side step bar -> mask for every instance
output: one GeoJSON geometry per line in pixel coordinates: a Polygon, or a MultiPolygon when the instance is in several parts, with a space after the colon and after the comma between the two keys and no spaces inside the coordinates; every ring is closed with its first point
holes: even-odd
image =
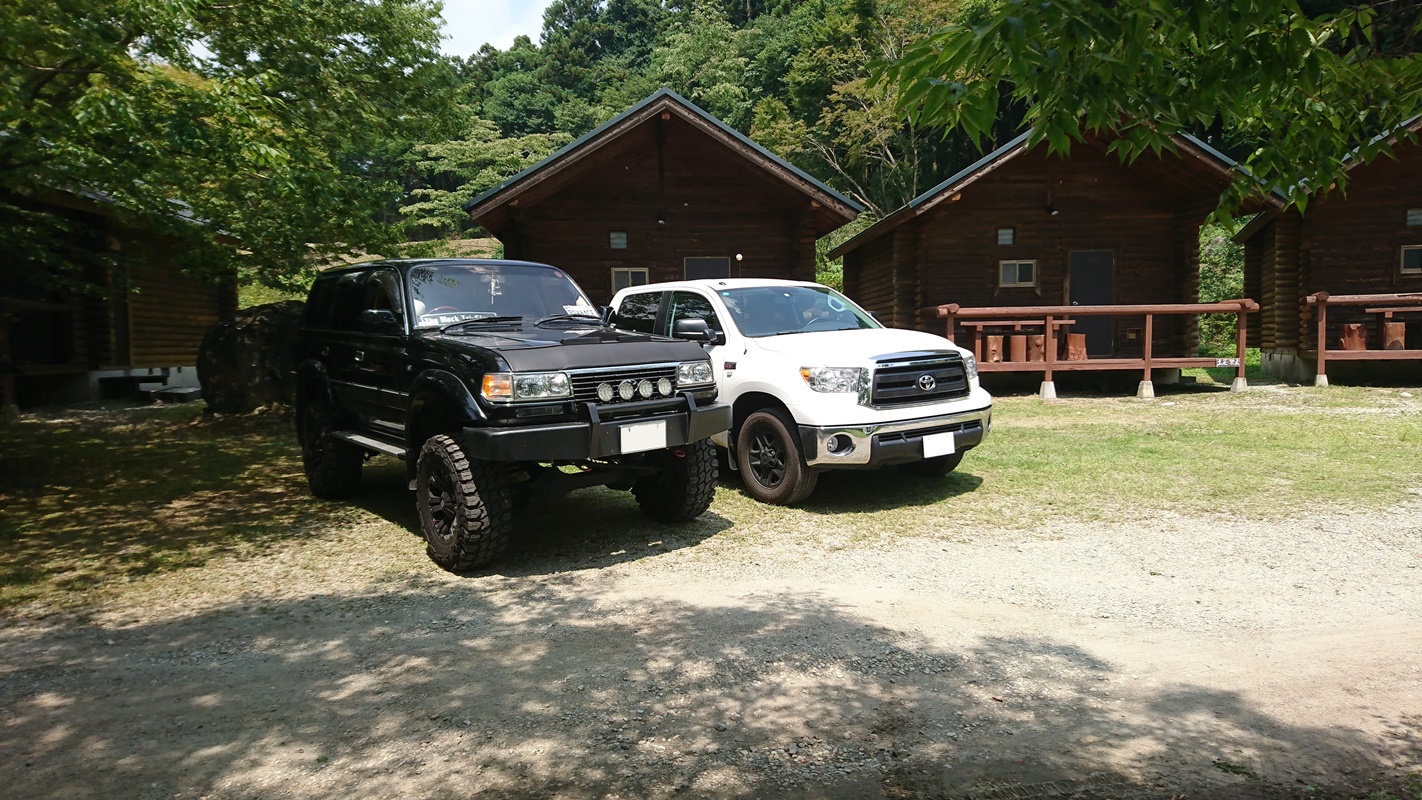
{"type": "Polygon", "coordinates": [[[406,456],[406,448],[359,433],[348,431],[334,431],[330,434],[338,439],[346,441],[368,450],[394,456],[403,460],[406,456]]]}

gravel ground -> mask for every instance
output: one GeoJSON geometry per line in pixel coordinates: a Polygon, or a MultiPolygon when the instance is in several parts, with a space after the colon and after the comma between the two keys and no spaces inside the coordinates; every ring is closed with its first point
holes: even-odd
{"type": "Polygon", "coordinates": [[[401,524],[373,520],[202,569],[199,576],[153,575],[99,612],[79,617],[16,615],[0,629],[0,794],[11,797],[638,797],[1238,797],[1351,795],[1422,769],[1422,501],[1381,512],[1335,512],[1282,521],[1152,515],[1113,525],[1060,524],[963,538],[946,519],[941,530],[826,545],[790,532],[780,548],[721,542],[729,523],[715,513],[663,540],[579,550],[576,531],[539,531],[499,572],[463,578],[437,572],[401,524]]]}

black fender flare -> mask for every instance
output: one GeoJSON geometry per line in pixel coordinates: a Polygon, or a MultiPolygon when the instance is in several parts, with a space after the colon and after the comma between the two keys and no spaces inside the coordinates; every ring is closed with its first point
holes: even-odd
{"type": "Polygon", "coordinates": [[[445,404],[449,410],[458,416],[461,426],[481,425],[488,419],[465,382],[453,373],[438,369],[429,369],[419,374],[412,383],[409,391],[410,399],[405,418],[406,448],[410,455],[407,459],[407,465],[412,474],[417,456],[428,433],[421,424],[421,418],[432,400],[445,404]]]}

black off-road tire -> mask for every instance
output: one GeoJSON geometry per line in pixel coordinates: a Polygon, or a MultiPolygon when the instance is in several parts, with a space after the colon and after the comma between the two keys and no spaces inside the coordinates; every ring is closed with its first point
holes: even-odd
{"type": "Polygon", "coordinates": [[[425,443],[419,454],[416,472],[417,507],[428,556],[440,567],[455,573],[467,572],[493,561],[507,548],[512,534],[512,506],[504,478],[496,465],[468,457],[456,440],[446,435],[435,435],[425,443]]]}
{"type": "Polygon", "coordinates": [[[303,410],[302,447],[303,465],[312,493],[321,499],[339,499],[351,496],[358,491],[365,452],[355,444],[331,436],[335,429],[332,412],[324,401],[312,400],[305,404],[303,410]]]}
{"type": "Polygon", "coordinates": [[[708,439],[676,448],[672,448],[653,455],[650,459],[661,467],[658,473],[637,478],[632,491],[643,513],[654,520],[670,523],[686,522],[699,516],[708,509],[713,499],[718,480],[718,468],[715,447],[708,439]]]}
{"type": "Polygon", "coordinates": [[[739,470],[747,492],[761,502],[787,506],[797,504],[810,496],[818,482],[818,474],[806,464],[795,424],[782,412],[776,409],[766,409],[749,414],[738,430],[736,454],[739,470]]]}
{"type": "Polygon", "coordinates": [[[960,451],[952,454],[934,457],[920,461],[907,463],[899,465],[900,470],[913,475],[923,477],[939,477],[951,473],[960,464],[964,454],[960,451]]]}

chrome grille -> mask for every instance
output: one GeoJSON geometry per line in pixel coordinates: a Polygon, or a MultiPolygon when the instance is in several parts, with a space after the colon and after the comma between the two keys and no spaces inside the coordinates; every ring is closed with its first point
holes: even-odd
{"type": "Polygon", "coordinates": [[[871,404],[875,406],[888,406],[935,402],[967,396],[970,391],[962,359],[956,355],[939,359],[914,361],[909,363],[881,362],[874,374],[871,393],[871,404]]]}
{"type": "MultiPolygon", "coordinates": [[[[645,378],[656,384],[660,378],[669,378],[675,387],[676,380],[677,364],[663,364],[661,365],[641,365],[584,372],[570,372],[569,376],[572,383],[574,399],[579,402],[600,402],[597,396],[597,386],[605,381],[616,387],[621,381],[630,380],[635,383],[645,378]]],[[[614,397],[613,403],[623,402],[620,398],[614,397]]],[[[632,401],[639,401],[644,399],[637,395],[632,401]]],[[[655,397],[663,396],[658,393],[655,397]]]]}

